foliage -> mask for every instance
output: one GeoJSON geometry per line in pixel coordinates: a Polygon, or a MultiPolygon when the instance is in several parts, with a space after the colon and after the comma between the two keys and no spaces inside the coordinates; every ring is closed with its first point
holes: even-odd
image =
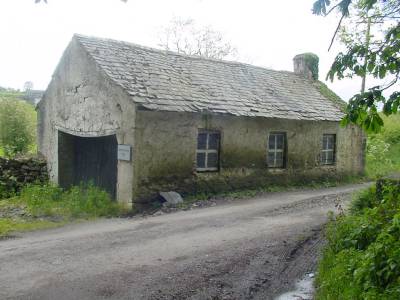
{"type": "Polygon", "coordinates": [[[346,109],[346,115],[342,122],[343,125],[354,123],[360,125],[368,132],[378,132],[383,125],[383,121],[378,112],[378,108],[382,105],[384,114],[388,116],[397,112],[400,106],[400,94],[397,90],[400,71],[400,23],[397,21],[400,16],[400,2],[395,0],[342,0],[338,1],[322,0],[317,0],[314,4],[313,13],[319,15],[327,15],[337,8],[340,12],[341,16],[335,35],[338,31],[342,20],[346,17],[352,16],[351,11],[351,4],[356,4],[356,9],[366,15],[374,13],[374,17],[379,19],[381,23],[385,24],[386,29],[375,43],[364,43],[356,39],[346,45],[347,49],[346,52],[340,52],[336,57],[327,76],[332,81],[336,76],[339,80],[348,77],[352,77],[357,76],[363,78],[368,75],[381,80],[381,84],[373,87],[366,91],[362,91],[351,98],[346,109]],[[380,15],[376,15],[378,11],[380,15]]]}
{"type": "Polygon", "coordinates": [[[304,56],[305,62],[310,71],[311,69],[312,76],[314,80],[318,80],[318,76],[319,76],[318,72],[319,68],[318,67],[319,61],[319,57],[316,55],[312,53],[304,53],[304,56]]]}
{"type": "Polygon", "coordinates": [[[378,205],[378,200],[376,196],[376,188],[375,186],[371,186],[371,187],[360,192],[356,195],[351,203],[350,208],[350,210],[351,214],[355,215],[360,213],[366,208],[372,208],[378,205]]]}
{"type": "Polygon", "coordinates": [[[24,153],[34,150],[36,137],[36,113],[34,107],[24,101],[20,100],[11,93],[0,93],[0,145],[5,156],[12,157],[17,154],[24,153]]]}
{"type": "Polygon", "coordinates": [[[326,234],[328,242],[319,265],[317,281],[317,299],[400,299],[400,182],[388,181],[384,183],[381,196],[372,188],[360,194],[352,203],[351,214],[332,218],[326,230],[326,234]]]}
{"type": "Polygon", "coordinates": [[[159,46],[166,50],[170,50],[189,55],[194,55],[217,59],[223,59],[236,54],[236,49],[228,42],[224,39],[221,33],[209,27],[198,27],[195,23],[193,19],[187,19],[173,18],[170,23],[163,31],[160,35],[160,41],[159,46]]]}
{"type": "Polygon", "coordinates": [[[370,135],[373,136],[379,136],[386,142],[391,144],[392,145],[399,144],[400,142],[400,113],[396,113],[398,114],[392,116],[389,118],[382,116],[383,120],[384,118],[385,125],[381,132],[380,133],[375,135],[370,135]]]}

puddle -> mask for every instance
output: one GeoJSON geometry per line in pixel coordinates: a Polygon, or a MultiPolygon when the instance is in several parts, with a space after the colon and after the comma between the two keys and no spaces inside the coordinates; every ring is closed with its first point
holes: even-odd
{"type": "Polygon", "coordinates": [[[313,284],[314,280],[313,275],[315,274],[307,274],[304,278],[295,283],[295,290],[287,292],[275,298],[275,300],[309,300],[313,299],[313,295],[314,289],[313,284]]]}

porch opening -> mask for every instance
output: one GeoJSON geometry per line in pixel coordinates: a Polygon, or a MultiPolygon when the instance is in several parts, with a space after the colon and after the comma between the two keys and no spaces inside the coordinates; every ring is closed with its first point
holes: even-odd
{"type": "Polygon", "coordinates": [[[104,136],[100,137],[82,137],[73,135],[58,131],[58,173],[59,185],[64,188],[83,183],[93,182],[93,184],[107,191],[114,200],[116,196],[117,170],[117,140],[115,135],[104,136]]]}

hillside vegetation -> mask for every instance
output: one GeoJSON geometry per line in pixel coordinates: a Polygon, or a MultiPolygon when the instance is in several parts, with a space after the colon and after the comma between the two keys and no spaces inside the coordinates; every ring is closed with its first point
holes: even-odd
{"type": "Polygon", "coordinates": [[[19,154],[36,153],[36,119],[37,117],[35,109],[33,105],[23,100],[24,93],[11,89],[0,88],[0,156],[12,157],[19,154]]]}
{"type": "Polygon", "coordinates": [[[387,300],[400,299],[400,183],[395,181],[385,181],[380,191],[373,187],[361,193],[354,199],[349,214],[342,214],[337,217],[331,216],[331,220],[327,227],[326,234],[328,243],[323,253],[323,257],[319,264],[317,279],[317,292],[316,299],[341,299],[345,300],[378,299],[387,300]]]}
{"type": "Polygon", "coordinates": [[[382,116],[385,124],[380,133],[374,134],[370,134],[367,141],[366,164],[366,172],[369,177],[374,178],[393,173],[400,173],[400,113],[388,117],[382,116]]]}

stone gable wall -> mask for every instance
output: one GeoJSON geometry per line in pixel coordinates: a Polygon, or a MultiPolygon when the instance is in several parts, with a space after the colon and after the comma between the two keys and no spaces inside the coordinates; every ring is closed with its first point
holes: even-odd
{"type": "MultiPolygon", "coordinates": [[[[69,170],[63,167],[70,161],[73,149],[69,148],[68,144],[58,140],[60,132],[82,137],[98,137],[116,134],[118,144],[125,144],[134,145],[135,107],[132,103],[132,100],[124,90],[109,79],[104,72],[93,60],[77,40],[73,39],[67,48],[54,73],[53,78],[41,101],[38,105],[38,151],[47,159],[50,181],[64,186],[63,178],[69,170]]],[[[131,161],[125,161],[119,160],[118,164],[117,201],[130,207],[132,199],[133,168],[131,161]]]]}

